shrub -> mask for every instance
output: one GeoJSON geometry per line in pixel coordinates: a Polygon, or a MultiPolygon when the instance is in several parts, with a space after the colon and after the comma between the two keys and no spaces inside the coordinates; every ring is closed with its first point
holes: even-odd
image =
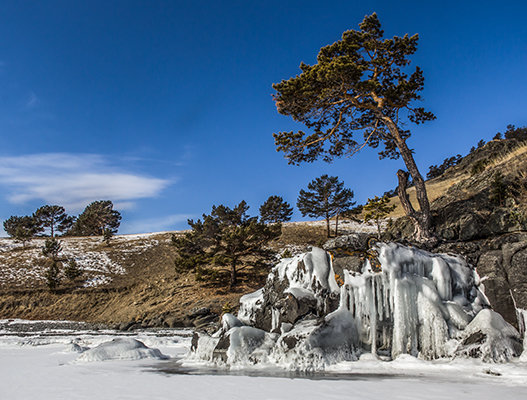
{"type": "Polygon", "coordinates": [[[489,162],[487,159],[479,159],[481,160],[477,160],[473,165],[471,169],[471,175],[473,176],[483,172],[486,168],[489,162]]]}

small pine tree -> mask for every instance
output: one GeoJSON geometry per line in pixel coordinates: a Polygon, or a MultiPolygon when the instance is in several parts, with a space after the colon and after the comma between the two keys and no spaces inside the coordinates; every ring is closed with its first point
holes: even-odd
{"type": "Polygon", "coordinates": [[[527,127],[523,127],[517,128],[513,125],[509,124],[506,131],[504,135],[506,139],[515,139],[519,141],[526,141],[527,139],[527,127]]]}
{"type": "Polygon", "coordinates": [[[477,146],[478,149],[482,147],[486,144],[485,140],[482,139],[478,141],[477,146]]]}
{"type": "Polygon", "coordinates": [[[70,259],[68,263],[64,269],[64,274],[68,280],[73,281],[81,276],[82,276],[82,271],[79,267],[77,263],[74,259],[70,259]]]}
{"type": "Polygon", "coordinates": [[[61,242],[57,240],[53,237],[51,238],[46,239],[44,246],[42,249],[42,254],[46,257],[48,257],[56,262],[59,258],[59,254],[62,250],[61,242]]]}
{"type": "Polygon", "coordinates": [[[502,140],[503,138],[501,132],[498,132],[493,138],[493,140],[502,140]]]}
{"type": "Polygon", "coordinates": [[[293,209],[289,203],[285,202],[283,198],[275,195],[276,196],[271,196],[261,205],[259,210],[261,218],[260,220],[265,223],[278,223],[287,221],[291,220],[291,217],[293,213],[293,209]]]}
{"type": "Polygon", "coordinates": [[[498,206],[503,206],[507,197],[508,193],[508,187],[504,181],[503,176],[500,172],[496,172],[493,177],[491,182],[490,193],[490,198],[492,202],[498,206]]]}
{"type": "Polygon", "coordinates": [[[444,159],[442,164],[438,166],[434,165],[433,165],[429,167],[429,171],[427,174],[427,179],[432,179],[440,176],[444,173],[451,167],[456,165],[461,161],[462,157],[459,153],[455,156],[450,157],[444,159]]]}
{"type": "Polygon", "coordinates": [[[386,196],[380,197],[376,196],[372,199],[368,199],[367,204],[363,206],[364,214],[364,221],[374,220],[377,226],[378,234],[379,240],[381,236],[381,230],[380,221],[392,212],[396,207],[396,205],[390,205],[390,199],[386,196]]]}
{"type": "Polygon", "coordinates": [[[335,235],[338,235],[338,222],[339,216],[345,213],[356,203],[352,201],[354,194],[350,189],[344,188],[344,182],[339,181],[337,177],[324,175],[315,179],[308,184],[308,191],[301,190],[297,202],[297,206],[303,216],[318,217],[324,217],[326,221],[327,233],[327,237],[330,238],[330,219],[336,217],[335,235]]]}
{"type": "Polygon", "coordinates": [[[45,274],[45,276],[48,288],[52,291],[53,291],[57,288],[60,283],[60,273],[59,262],[55,260],[52,260],[49,262],[49,266],[45,274]]]}

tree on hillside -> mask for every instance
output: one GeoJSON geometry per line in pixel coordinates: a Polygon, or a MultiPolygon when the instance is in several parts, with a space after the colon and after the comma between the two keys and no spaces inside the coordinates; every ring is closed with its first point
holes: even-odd
{"type": "Polygon", "coordinates": [[[315,179],[308,184],[308,191],[301,189],[297,202],[297,206],[303,216],[308,216],[314,218],[323,217],[326,221],[327,233],[327,237],[330,238],[330,219],[336,217],[335,235],[338,236],[338,220],[339,216],[349,210],[355,204],[352,200],[355,194],[350,189],[344,188],[344,182],[339,181],[337,177],[329,176],[326,174],[320,177],[315,179]]]}
{"type": "Polygon", "coordinates": [[[379,240],[381,236],[381,228],[380,224],[381,220],[388,216],[396,207],[396,205],[390,205],[390,199],[386,196],[380,197],[376,196],[372,199],[368,199],[368,202],[364,205],[363,209],[364,213],[364,220],[367,222],[373,219],[377,225],[378,235],[379,240]]]}
{"type": "Polygon", "coordinates": [[[46,240],[42,249],[42,253],[47,259],[45,264],[47,268],[45,272],[45,276],[48,287],[52,292],[57,288],[61,281],[60,276],[60,270],[62,266],[62,260],[60,260],[59,254],[62,250],[61,243],[56,238],[53,237],[46,239],[46,240]]]}
{"type": "Polygon", "coordinates": [[[509,124],[507,127],[507,129],[504,134],[505,139],[515,139],[521,141],[526,141],[527,139],[527,127],[522,127],[516,128],[515,125],[509,124]]]}
{"type": "Polygon", "coordinates": [[[238,280],[238,272],[250,265],[258,265],[267,254],[264,246],[281,234],[281,224],[267,225],[256,218],[247,216],[248,205],[243,201],[232,209],[223,205],[213,207],[210,215],[203,214],[203,220],[188,220],[191,230],[180,236],[173,236],[172,241],[178,252],[176,263],[177,269],[192,269],[196,271],[201,271],[203,267],[214,265],[226,267],[230,270],[230,288],[234,287],[238,280]]]}
{"type": "Polygon", "coordinates": [[[39,233],[43,230],[36,223],[34,218],[31,216],[12,216],[3,222],[4,229],[6,233],[17,241],[21,242],[25,245],[28,241],[38,233],[39,233]]]}
{"type": "Polygon", "coordinates": [[[55,231],[61,232],[65,232],[70,229],[74,222],[74,218],[66,214],[64,207],[56,205],[45,205],[36,210],[36,212],[32,215],[38,225],[44,229],[49,228],[51,237],[55,237],[55,231]]]}
{"type": "Polygon", "coordinates": [[[424,85],[423,72],[418,66],[412,71],[408,71],[409,57],[417,51],[418,35],[388,38],[383,38],[384,33],[376,13],[365,17],[359,26],[360,30],[350,30],[343,33],[342,39],[321,49],[314,65],[300,64],[301,74],[273,85],[276,92],[274,98],[279,113],[290,116],[296,121],[303,123],[310,132],[281,132],[274,134],[277,150],[285,153],[289,163],[312,162],[320,157],[330,163],[335,157],[350,156],[367,146],[375,148],[382,146],[379,157],[402,158],[408,171],[399,170],[397,174],[399,181],[398,194],[405,211],[416,225],[415,238],[423,242],[436,240],[431,229],[431,213],[424,180],[415,162],[412,151],[406,143],[411,134],[405,127],[406,121],[418,124],[434,119],[434,115],[423,108],[414,106],[414,102],[421,99],[420,93],[424,85]],[[420,211],[415,210],[409,200],[406,189],[409,175],[414,179],[420,211]],[[354,131],[362,133],[363,139],[355,138],[354,131]]]}
{"type": "Polygon", "coordinates": [[[285,202],[283,198],[275,195],[271,196],[261,205],[259,210],[261,218],[261,222],[268,223],[278,223],[283,222],[290,221],[293,213],[293,209],[288,202],[285,202]]]}
{"type": "Polygon", "coordinates": [[[112,233],[116,233],[120,224],[121,218],[121,214],[117,211],[113,209],[113,203],[109,200],[102,200],[90,203],[78,217],[68,234],[76,236],[94,236],[103,235],[106,229],[110,230],[112,233]]]}
{"type": "Polygon", "coordinates": [[[46,239],[46,240],[42,249],[42,253],[44,256],[49,258],[55,261],[59,261],[59,254],[62,250],[62,247],[60,241],[53,237],[46,239]]]}
{"type": "Polygon", "coordinates": [[[426,175],[427,179],[432,179],[441,176],[445,171],[451,167],[457,165],[462,159],[462,155],[458,154],[454,156],[444,159],[442,164],[438,166],[436,165],[432,165],[429,167],[429,171],[426,175]]]}

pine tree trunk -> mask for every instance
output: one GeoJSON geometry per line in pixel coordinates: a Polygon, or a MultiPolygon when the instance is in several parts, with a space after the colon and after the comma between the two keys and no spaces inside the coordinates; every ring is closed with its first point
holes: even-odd
{"type": "Polygon", "coordinates": [[[237,264],[235,259],[234,258],[231,262],[231,271],[230,284],[229,289],[233,289],[236,286],[237,282],[237,271],[236,264],[237,264]]]}
{"type": "Polygon", "coordinates": [[[338,225],[339,217],[339,213],[337,213],[336,216],[335,232],[335,237],[338,237],[338,225]]]}
{"type": "Polygon", "coordinates": [[[327,233],[327,238],[328,238],[332,237],[330,235],[330,218],[326,213],[326,217],[327,233]]]}
{"type": "Polygon", "coordinates": [[[408,181],[408,174],[403,171],[399,170],[397,174],[399,179],[398,196],[407,215],[411,218],[415,225],[416,229],[414,234],[416,240],[422,243],[433,244],[438,240],[432,232],[432,224],[430,206],[425,183],[420,173],[413,157],[412,152],[408,147],[405,140],[401,136],[398,128],[392,120],[388,117],[384,117],[383,119],[391,134],[410,175],[412,176],[416,191],[416,197],[421,211],[417,212],[410,203],[406,189],[408,181]]]}

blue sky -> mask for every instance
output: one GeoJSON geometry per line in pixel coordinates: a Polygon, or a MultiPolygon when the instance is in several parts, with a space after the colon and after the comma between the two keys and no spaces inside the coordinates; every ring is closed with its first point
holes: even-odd
{"type": "MultiPolygon", "coordinates": [[[[272,99],[272,83],[297,75],[299,62],[314,63],[320,47],[338,40],[343,31],[356,28],[365,15],[377,11],[387,36],[420,33],[420,45],[412,64],[421,66],[426,76],[423,105],[435,113],[437,120],[412,129],[410,144],[423,174],[446,157],[459,153],[464,154],[481,138],[488,140],[508,125],[527,126],[527,4],[523,1],[397,1],[153,1],[47,1],[43,2],[25,1],[0,1],[0,218],[29,214],[42,204],[62,204],[74,215],[92,200],[111,199],[123,214],[122,233],[185,229],[187,217],[195,218],[220,203],[232,206],[245,199],[254,214],[269,195],[278,194],[294,205],[299,191],[312,179],[325,173],[341,177],[361,202],[396,186],[395,171],[402,166],[402,161],[379,160],[374,149],[366,149],[352,158],[291,167],[275,149],[271,133],[298,128],[289,118],[278,114],[272,99]]],[[[296,209],[294,220],[303,219],[296,209]]]]}

